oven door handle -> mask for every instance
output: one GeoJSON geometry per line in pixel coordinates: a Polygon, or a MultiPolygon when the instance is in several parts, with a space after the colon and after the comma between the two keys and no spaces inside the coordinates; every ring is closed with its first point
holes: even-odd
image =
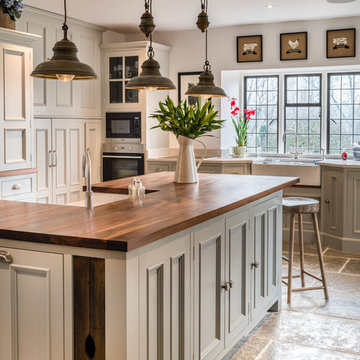
{"type": "Polygon", "coordinates": [[[142,159],[142,156],[117,156],[103,155],[103,158],[107,158],[120,159],[142,159]]]}

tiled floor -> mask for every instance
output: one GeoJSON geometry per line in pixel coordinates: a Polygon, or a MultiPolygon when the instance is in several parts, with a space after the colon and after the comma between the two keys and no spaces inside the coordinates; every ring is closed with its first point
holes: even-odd
{"type": "MultiPolygon", "coordinates": [[[[269,314],[260,326],[250,334],[248,339],[240,348],[231,359],[236,360],[331,360],[360,359],[360,254],[351,254],[343,253],[325,247],[324,252],[325,264],[330,300],[325,302],[322,290],[296,293],[292,294],[292,306],[287,306],[286,292],[287,288],[283,285],[283,304],[281,312],[269,314]]],[[[310,244],[305,246],[305,263],[307,268],[315,274],[320,274],[314,245],[310,244]]],[[[295,272],[298,273],[299,260],[296,252],[295,272]]],[[[317,282],[308,276],[306,286],[317,282]]],[[[287,273],[287,263],[283,263],[283,272],[287,273]]],[[[300,279],[294,279],[295,283],[300,279]]]]}

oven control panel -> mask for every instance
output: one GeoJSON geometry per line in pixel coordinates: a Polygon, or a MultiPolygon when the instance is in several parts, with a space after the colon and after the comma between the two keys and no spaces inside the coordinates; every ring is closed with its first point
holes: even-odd
{"type": "Polygon", "coordinates": [[[145,152],[145,148],[143,144],[139,144],[133,143],[135,144],[127,143],[105,143],[102,148],[103,152],[120,153],[135,153],[140,154],[145,152]]]}

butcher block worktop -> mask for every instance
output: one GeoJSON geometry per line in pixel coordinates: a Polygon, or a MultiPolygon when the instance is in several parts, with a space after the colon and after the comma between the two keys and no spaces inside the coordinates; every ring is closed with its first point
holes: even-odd
{"type": "MultiPolygon", "coordinates": [[[[227,175],[199,174],[200,183],[196,184],[173,184],[174,173],[164,172],[141,176],[142,180],[148,192],[142,201],[127,199],[102,205],[90,210],[83,208],[61,205],[54,205],[27,203],[7,201],[0,201],[0,237],[8,239],[69,246],[122,251],[130,251],[218,216],[288,187],[297,183],[300,179],[292,177],[275,177],[227,175]]],[[[127,178],[98,184],[93,187],[94,192],[127,193],[127,187],[131,179],[127,178]]]]}

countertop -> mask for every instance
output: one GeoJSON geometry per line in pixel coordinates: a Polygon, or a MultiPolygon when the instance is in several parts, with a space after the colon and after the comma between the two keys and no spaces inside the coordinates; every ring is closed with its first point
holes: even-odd
{"type": "MultiPolygon", "coordinates": [[[[236,163],[243,164],[249,163],[250,164],[267,159],[272,158],[271,156],[261,157],[262,158],[256,157],[235,158],[227,156],[221,157],[215,157],[205,158],[202,162],[203,164],[210,163],[217,163],[221,164],[225,163],[236,164],[236,163]]],[[[327,159],[323,160],[315,159],[319,165],[327,165],[339,167],[354,168],[360,168],[360,161],[351,160],[351,159],[344,161],[340,159],[327,159]]],[[[178,157],[173,156],[169,157],[148,158],[148,161],[159,162],[176,162],[177,158],[178,157]]],[[[297,159],[286,157],[286,159],[297,161],[301,161],[302,158],[297,159]]],[[[273,163],[276,165],[286,165],[286,163],[273,163]]],[[[272,157],[275,159],[281,159],[281,157],[272,157]]],[[[304,158],[304,160],[311,160],[311,158],[304,158]]],[[[200,160],[198,157],[196,160],[200,160]]]]}
{"type": "Polygon", "coordinates": [[[0,171],[0,177],[16,176],[20,175],[31,174],[37,173],[37,168],[28,168],[24,169],[14,170],[0,171]]]}
{"type": "MultiPolygon", "coordinates": [[[[0,201],[0,238],[51,244],[121,251],[130,251],[225,213],[297,183],[300,179],[293,177],[270,177],[243,175],[225,175],[199,174],[200,183],[196,184],[173,184],[174,173],[167,172],[146,175],[141,177],[147,190],[154,190],[145,196],[142,202],[127,199],[103,205],[90,210],[84,208],[61,205],[40,204],[6,201],[0,201]]],[[[126,193],[130,178],[97,184],[93,190],[109,193],[126,193]]]]}

